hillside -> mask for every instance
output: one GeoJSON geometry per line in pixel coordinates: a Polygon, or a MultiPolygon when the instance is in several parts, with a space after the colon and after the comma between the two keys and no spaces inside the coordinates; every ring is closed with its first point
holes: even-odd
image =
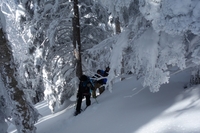
{"type": "MultiPolygon", "coordinates": [[[[74,103],[71,103],[68,107],[63,110],[53,114],[50,114],[50,110],[48,109],[45,101],[38,104],[36,106],[39,111],[43,116],[40,119],[36,125],[37,129],[37,133],[148,133],[199,133],[200,129],[200,110],[199,112],[200,105],[199,101],[200,95],[200,86],[194,86],[190,88],[184,89],[183,86],[188,83],[189,79],[189,73],[190,72],[186,71],[175,75],[170,78],[170,83],[162,86],[159,92],[155,93],[151,93],[147,88],[143,89],[140,83],[140,81],[133,78],[127,79],[122,82],[115,83],[114,88],[112,93],[107,91],[97,98],[99,103],[97,104],[93,98],[92,101],[93,104],[84,111],[84,112],[77,116],[73,116],[74,109],[74,103]]],[[[14,128],[11,124],[9,128],[9,133],[15,133],[14,128]]],[[[83,102],[82,106],[84,107],[85,103],[83,102]]]]}

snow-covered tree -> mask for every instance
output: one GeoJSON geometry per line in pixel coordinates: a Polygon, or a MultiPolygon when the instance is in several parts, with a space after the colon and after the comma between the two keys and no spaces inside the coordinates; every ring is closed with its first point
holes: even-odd
{"type": "Polygon", "coordinates": [[[143,82],[144,87],[149,87],[152,92],[157,92],[161,85],[168,82],[171,73],[170,68],[172,67],[176,67],[182,70],[188,67],[187,65],[191,57],[191,53],[196,52],[192,54],[192,58],[195,57],[194,61],[198,62],[198,50],[196,47],[199,41],[198,29],[198,15],[197,11],[199,8],[199,1],[192,0],[183,2],[179,0],[174,1],[136,0],[129,0],[125,1],[117,0],[114,3],[110,1],[101,1],[107,6],[114,17],[119,16],[122,29],[121,35],[107,39],[92,49],[88,51],[91,58],[90,62],[96,65],[100,62],[106,62],[111,65],[111,69],[109,77],[110,81],[110,89],[111,89],[113,79],[121,75],[120,70],[125,69],[124,73],[131,71],[144,79],[143,82]],[[91,60],[98,60],[99,59],[101,61],[95,62],[91,60]],[[114,57],[119,58],[116,61],[114,57]],[[103,42],[105,46],[101,46],[103,42]],[[104,54],[101,58],[102,52],[104,54]]]}
{"type": "MultiPolygon", "coordinates": [[[[97,69],[105,69],[108,65],[111,68],[109,73],[107,86],[112,90],[112,85],[117,77],[132,73],[143,79],[143,86],[149,88],[151,92],[157,92],[162,84],[169,82],[170,75],[173,74],[171,68],[175,67],[179,70],[183,70],[191,66],[192,62],[198,69],[199,61],[199,40],[199,16],[200,2],[197,0],[114,0],[102,0],[98,1],[92,0],[83,0],[79,1],[80,25],[81,51],[82,57],[83,73],[93,76],[97,69]],[[111,28],[113,26],[119,34],[115,34],[111,28]]],[[[46,1],[38,0],[20,0],[16,1],[2,1],[1,7],[7,21],[10,25],[6,29],[8,35],[8,39],[11,43],[15,64],[17,64],[17,78],[19,85],[23,87],[26,98],[31,100],[35,97],[42,101],[43,97],[43,91],[52,111],[54,111],[56,106],[61,104],[68,100],[75,92],[77,88],[75,85],[76,80],[76,61],[74,57],[73,35],[72,28],[73,6],[73,1],[57,0],[50,0],[46,1]]]]}
{"type": "Polygon", "coordinates": [[[22,62],[26,59],[26,53],[27,47],[24,43],[23,38],[19,35],[20,33],[18,30],[18,26],[16,22],[15,21],[15,7],[13,1],[1,1],[1,10],[0,14],[1,22],[1,40],[0,38],[1,44],[1,57],[2,57],[0,65],[1,65],[1,80],[3,81],[4,85],[5,86],[1,86],[2,91],[1,92],[1,101],[4,100],[4,104],[2,104],[4,108],[3,112],[0,112],[4,114],[3,121],[9,117],[9,120],[15,125],[19,133],[26,132],[35,132],[35,128],[34,124],[37,120],[39,114],[38,113],[34,108],[29,99],[28,101],[28,95],[25,94],[24,85],[26,84],[22,84],[24,80],[23,76],[22,75],[20,67],[24,67],[22,62]]]}
{"type": "MultiPolygon", "coordinates": [[[[22,0],[14,2],[9,2],[13,4],[4,3],[4,13],[8,12],[12,12],[15,20],[11,20],[17,27],[23,43],[24,55],[28,55],[22,59],[15,57],[19,62],[19,73],[20,84],[23,85],[28,98],[33,100],[33,97],[38,97],[37,91],[40,95],[44,94],[49,103],[49,106],[53,112],[55,107],[66,101],[75,93],[76,89],[74,85],[75,79],[75,62],[72,42],[73,38],[72,29],[72,19],[73,14],[72,10],[73,4],[71,1],[58,0],[46,1],[38,1],[33,0],[31,1],[22,0]]],[[[91,1],[86,0],[79,3],[80,11],[81,36],[82,52],[91,47],[97,44],[112,34],[112,32],[107,23],[108,19],[108,15],[107,11],[99,2],[91,0],[91,1]]],[[[12,43],[14,41],[22,49],[20,42],[16,42],[18,40],[8,36],[12,43]]],[[[16,53],[20,49],[15,49],[16,53]]],[[[42,97],[38,98],[42,100],[42,97]]]]}
{"type": "MultiPolygon", "coordinates": [[[[15,124],[18,131],[18,132],[22,133],[31,132],[29,133],[34,133],[36,129],[34,125],[34,124],[37,120],[38,116],[38,113],[37,112],[27,100],[22,88],[21,87],[18,83],[15,75],[16,75],[15,70],[15,65],[13,61],[12,53],[10,49],[10,47],[2,29],[1,27],[0,34],[1,38],[0,39],[1,54],[0,69],[1,67],[0,71],[3,83],[5,84],[6,91],[9,99],[10,99],[12,103],[11,104],[12,110],[11,114],[10,114],[13,120],[14,125],[15,124]]],[[[4,99],[6,98],[1,96],[1,101],[2,103],[4,99]]],[[[3,119],[7,118],[5,116],[4,114],[3,119]]],[[[1,118],[3,112],[1,111],[1,118]]],[[[2,106],[1,104],[1,110],[4,105],[2,106]]],[[[3,86],[2,89],[4,89],[3,86]]]]}

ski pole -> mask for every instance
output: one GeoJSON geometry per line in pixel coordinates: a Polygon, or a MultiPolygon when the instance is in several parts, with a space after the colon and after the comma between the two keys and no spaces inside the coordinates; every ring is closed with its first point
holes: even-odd
{"type": "Polygon", "coordinates": [[[98,104],[98,102],[96,98],[94,98],[97,104],[98,104]]]}

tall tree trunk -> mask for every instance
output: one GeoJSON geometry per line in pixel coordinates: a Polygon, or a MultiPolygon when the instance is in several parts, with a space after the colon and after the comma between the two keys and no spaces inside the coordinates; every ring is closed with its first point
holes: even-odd
{"type": "Polygon", "coordinates": [[[16,79],[15,78],[15,72],[12,54],[11,49],[7,43],[6,37],[5,37],[2,29],[0,29],[0,72],[2,76],[3,79],[2,79],[5,85],[9,96],[12,101],[14,101],[14,108],[13,112],[14,118],[13,116],[14,121],[19,133],[34,133],[35,131],[35,130],[33,119],[35,118],[32,118],[34,112],[31,111],[35,110],[27,103],[24,93],[19,87],[16,79]]]}
{"type": "Polygon", "coordinates": [[[74,15],[72,23],[73,21],[73,38],[74,52],[76,60],[76,76],[79,77],[82,75],[82,68],[81,53],[81,46],[80,33],[80,29],[79,14],[78,4],[78,0],[73,0],[74,4],[74,15]]]}
{"type": "Polygon", "coordinates": [[[116,34],[122,33],[121,32],[120,23],[119,18],[118,16],[115,20],[115,26],[116,34]]]}

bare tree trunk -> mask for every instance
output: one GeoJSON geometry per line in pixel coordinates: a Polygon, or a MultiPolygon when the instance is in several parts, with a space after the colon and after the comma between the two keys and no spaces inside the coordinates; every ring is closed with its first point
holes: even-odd
{"type": "Polygon", "coordinates": [[[80,29],[79,14],[78,4],[78,0],[73,0],[74,4],[74,17],[72,23],[73,21],[73,38],[74,52],[76,60],[76,76],[79,77],[82,75],[82,68],[81,53],[81,46],[80,33],[80,29]]]}
{"type": "Polygon", "coordinates": [[[14,106],[13,104],[14,108],[13,112],[15,117],[13,117],[15,124],[18,129],[18,132],[23,133],[34,133],[35,131],[35,129],[33,119],[35,118],[32,118],[33,114],[31,106],[27,103],[24,93],[19,87],[16,79],[15,78],[15,72],[12,54],[11,50],[9,46],[5,37],[2,29],[0,29],[0,72],[2,76],[3,79],[2,79],[5,85],[9,96],[11,100],[13,100],[15,105],[14,106]]]}
{"type": "Polygon", "coordinates": [[[115,26],[116,34],[117,34],[121,33],[120,22],[119,23],[119,18],[118,16],[115,20],[115,26]]]}

